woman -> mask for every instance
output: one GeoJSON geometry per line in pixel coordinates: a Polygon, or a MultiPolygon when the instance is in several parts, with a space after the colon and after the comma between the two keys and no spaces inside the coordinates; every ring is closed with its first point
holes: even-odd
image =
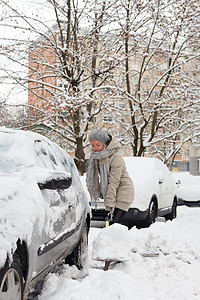
{"type": "Polygon", "coordinates": [[[91,197],[92,201],[96,201],[99,198],[103,198],[106,212],[110,218],[112,223],[121,223],[123,219],[125,214],[128,210],[134,198],[134,186],[132,181],[126,169],[125,163],[120,152],[120,145],[118,141],[112,136],[102,129],[95,129],[90,133],[89,138],[92,147],[91,154],[88,166],[86,183],[87,181],[87,187],[91,197]]]}

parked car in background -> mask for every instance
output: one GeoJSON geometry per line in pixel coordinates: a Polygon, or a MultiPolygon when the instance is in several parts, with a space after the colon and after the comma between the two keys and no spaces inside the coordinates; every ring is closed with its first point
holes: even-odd
{"type": "MultiPolygon", "coordinates": [[[[149,226],[154,223],[157,217],[163,217],[167,220],[172,220],[176,217],[177,205],[177,188],[170,171],[159,159],[143,157],[124,157],[129,174],[134,182],[135,190],[135,198],[123,222],[126,225],[130,228],[135,225],[140,228],[149,226]]],[[[103,200],[99,199],[98,203],[91,203],[92,211],[92,220],[104,220],[105,211],[103,207],[103,200]]]]}
{"type": "Polygon", "coordinates": [[[64,260],[71,265],[75,264],[78,268],[82,268],[87,254],[87,243],[90,224],[90,209],[87,195],[80,181],[79,175],[73,160],[65,151],[45,137],[32,132],[0,128],[0,299],[8,299],[19,300],[26,299],[27,295],[34,290],[35,285],[49,272],[57,265],[64,260]]]}
{"type": "Polygon", "coordinates": [[[174,172],[173,175],[174,181],[175,181],[177,185],[178,205],[195,206],[200,206],[200,176],[194,176],[188,172],[174,172]]]}

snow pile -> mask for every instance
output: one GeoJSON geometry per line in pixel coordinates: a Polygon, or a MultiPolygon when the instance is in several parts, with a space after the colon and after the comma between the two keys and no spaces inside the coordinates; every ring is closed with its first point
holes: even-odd
{"type": "Polygon", "coordinates": [[[145,257],[152,257],[160,255],[166,256],[171,255],[188,263],[192,263],[196,260],[200,260],[199,242],[200,240],[200,222],[196,217],[191,223],[191,215],[193,215],[193,210],[191,210],[189,216],[182,214],[180,219],[174,219],[176,220],[165,222],[156,222],[150,226],[152,227],[138,230],[138,229],[134,227],[129,231],[126,226],[118,224],[114,224],[110,227],[104,228],[99,232],[98,236],[94,239],[92,257],[95,260],[102,260],[125,261],[130,260],[134,253],[139,254],[145,257]],[[190,232],[194,232],[195,233],[191,236],[190,232]],[[176,235],[177,239],[174,238],[176,235]]]}
{"type": "Polygon", "coordinates": [[[93,251],[92,258],[96,260],[106,260],[121,261],[125,261],[129,260],[130,252],[130,248],[129,244],[130,238],[130,233],[127,227],[119,224],[114,224],[110,226],[103,229],[102,230],[94,241],[93,246],[93,251]],[[126,248],[123,246],[126,245],[126,248]]]}
{"type": "Polygon", "coordinates": [[[192,222],[188,221],[191,220],[191,216],[182,216],[182,218],[173,220],[173,222],[169,221],[165,223],[163,222],[157,222],[151,225],[151,228],[144,229],[138,230],[135,227],[130,230],[132,245],[132,251],[136,253],[145,254],[149,253],[153,255],[172,255],[177,258],[189,263],[194,262],[196,259],[200,260],[199,242],[200,240],[200,223],[195,217],[192,222]],[[193,236],[190,235],[194,232],[193,236]]]}
{"type": "MultiPolygon", "coordinates": [[[[199,283],[200,271],[200,253],[199,249],[200,233],[200,208],[190,208],[182,206],[178,208],[178,214],[177,219],[165,222],[164,218],[159,218],[155,224],[145,229],[140,229],[132,228],[128,233],[123,226],[115,224],[107,228],[99,228],[91,227],[89,237],[88,277],[74,267],[70,267],[65,265],[56,273],[48,275],[45,281],[43,290],[38,300],[104,300],[108,299],[117,300],[159,300],[163,299],[176,300],[195,300],[200,299],[200,287],[199,283]],[[110,256],[119,256],[119,249],[125,253],[129,252],[129,260],[124,262],[117,263],[111,263],[107,272],[103,271],[104,263],[93,259],[94,251],[100,251],[97,247],[99,239],[103,240],[102,236],[116,240],[112,248],[110,244],[110,256]],[[126,245],[126,237],[129,237],[126,245]]],[[[104,248],[107,253],[106,258],[109,253],[109,248],[104,248]]],[[[107,247],[107,242],[102,247],[102,254],[103,256],[103,247],[107,247]]]]}

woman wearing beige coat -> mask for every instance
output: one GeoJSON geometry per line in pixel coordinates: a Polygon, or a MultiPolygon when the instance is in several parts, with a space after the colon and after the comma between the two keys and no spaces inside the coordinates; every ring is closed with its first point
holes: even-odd
{"type": "Polygon", "coordinates": [[[89,140],[91,144],[92,148],[87,172],[87,177],[86,181],[88,190],[93,201],[95,201],[99,198],[103,198],[106,212],[112,220],[112,223],[121,223],[132,202],[134,198],[134,186],[132,181],[128,173],[122,156],[120,152],[120,145],[116,138],[115,138],[109,134],[104,130],[100,129],[94,129],[89,136],[89,140]]]}

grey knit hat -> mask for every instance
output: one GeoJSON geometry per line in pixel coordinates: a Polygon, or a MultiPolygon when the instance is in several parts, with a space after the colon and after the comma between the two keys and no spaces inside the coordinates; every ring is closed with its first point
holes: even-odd
{"type": "Polygon", "coordinates": [[[110,137],[106,131],[102,129],[96,129],[92,131],[89,136],[89,141],[91,142],[92,140],[96,140],[101,142],[105,144],[110,140],[110,137]]]}

